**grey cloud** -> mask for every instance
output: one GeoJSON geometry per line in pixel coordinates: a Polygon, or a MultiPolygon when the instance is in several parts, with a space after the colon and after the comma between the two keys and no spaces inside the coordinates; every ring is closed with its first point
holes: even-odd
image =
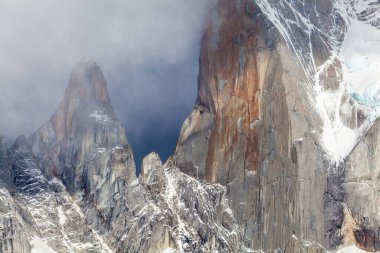
{"type": "Polygon", "coordinates": [[[172,149],[182,121],[191,108],[196,96],[196,78],[198,67],[199,41],[207,14],[213,4],[213,0],[64,0],[0,0],[0,134],[11,139],[22,133],[29,134],[47,120],[57,107],[63,95],[73,64],[83,58],[94,59],[103,70],[107,79],[112,101],[118,115],[127,126],[129,138],[137,145],[138,152],[146,152],[151,144],[157,142],[165,136],[171,136],[169,148],[167,143],[162,144],[165,149],[172,149]]]}

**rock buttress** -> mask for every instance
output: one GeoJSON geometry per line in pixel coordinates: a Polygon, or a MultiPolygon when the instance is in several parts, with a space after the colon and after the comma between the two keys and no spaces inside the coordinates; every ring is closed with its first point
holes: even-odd
{"type": "MultiPolygon", "coordinates": [[[[192,112],[183,125],[176,150],[173,158],[176,165],[184,172],[197,178],[213,183],[219,183],[227,187],[227,197],[237,219],[244,232],[244,242],[247,247],[270,252],[279,248],[287,252],[300,252],[306,247],[311,252],[322,252],[326,249],[334,249],[343,242],[340,232],[344,216],[343,202],[344,198],[343,180],[346,163],[332,163],[320,145],[320,134],[323,123],[313,104],[306,84],[310,83],[310,73],[300,64],[298,56],[275,25],[262,10],[255,1],[234,1],[220,0],[212,13],[202,40],[197,102],[192,112]]],[[[316,64],[322,64],[329,56],[330,46],[326,43],[319,43],[322,37],[318,35],[311,37],[311,44],[303,42],[307,32],[295,29],[290,30],[300,43],[294,46],[301,52],[308,52],[309,48],[302,48],[312,45],[313,49],[311,56],[316,64]]],[[[296,6],[301,16],[311,12],[311,22],[322,30],[327,29],[323,20],[332,20],[336,23],[339,39],[344,25],[332,8],[324,13],[310,3],[296,6]]],[[[278,3],[285,19],[297,19],[286,7],[284,3],[278,3]]],[[[333,67],[339,71],[340,65],[336,63],[333,67]]],[[[340,82],[338,74],[333,81],[340,82]]],[[[325,3],[326,9],[332,3],[325,3]]]]}

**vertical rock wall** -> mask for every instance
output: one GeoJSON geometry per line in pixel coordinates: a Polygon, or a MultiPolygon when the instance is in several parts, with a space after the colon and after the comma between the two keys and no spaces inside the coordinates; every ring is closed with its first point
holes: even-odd
{"type": "MultiPolygon", "coordinates": [[[[266,13],[262,11],[260,1],[234,1],[220,0],[212,14],[201,44],[200,69],[197,103],[192,113],[184,123],[174,157],[175,164],[184,172],[212,183],[216,182],[227,186],[227,197],[237,219],[244,232],[244,240],[247,247],[271,252],[278,249],[288,252],[297,252],[306,247],[311,252],[320,252],[326,249],[336,249],[342,242],[341,228],[344,217],[344,192],[345,164],[331,160],[322,146],[320,135],[324,123],[310,96],[309,84],[312,79],[307,65],[302,66],[298,53],[304,54],[305,63],[323,64],[329,57],[331,47],[323,41],[322,30],[330,31],[329,25],[335,25],[337,40],[341,39],[344,24],[333,10],[332,1],[315,1],[311,3],[295,4],[301,14],[309,13],[310,22],[321,29],[312,36],[295,26],[288,28],[295,40],[294,49],[266,13]],[[332,20],[326,25],[324,19],[332,20]]],[[[285,8],[289,4],[278,2],[279,9],[283,5],[284,15],[277,18],[297,21],[294,10],[285,8]]],[[[324,85],[340,81],[340,76],[329,74],[324,85]]],[[[329,73],[341,67],[338,63],[333,63],[329,73]]]]}

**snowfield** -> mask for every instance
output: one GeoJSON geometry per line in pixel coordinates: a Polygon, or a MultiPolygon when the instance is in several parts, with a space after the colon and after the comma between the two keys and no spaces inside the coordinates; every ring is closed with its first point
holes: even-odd
{"type": "Polygon", "coordinates": [[[55,251],[48,246],[42,239],[36,236],[33,236],[30,242],[32,247],[31,253],[56,253],[56,251],[55,251]]]}

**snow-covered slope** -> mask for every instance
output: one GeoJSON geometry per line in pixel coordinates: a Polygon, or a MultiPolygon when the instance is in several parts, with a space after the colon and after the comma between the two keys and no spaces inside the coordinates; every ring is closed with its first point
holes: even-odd
{"type": "Polygon", "coordinates": [[[380,29],[377,29],[358,20],[352,19],[349,26],[340,52],[340,56],[345,67],[345,71],[344,75],[351,95],[359,104],[369,107],[369,120],[373,122],[379,115],[380,83],[380,29]]]}
{"type": "Polygon", "coordinates": [[[379,71],[380,53],[380,30],[376,28],[380,14],[380,1],[342,1],[338,0],[331,3],[320,1],[309,3],[289,0],[273,1],[258,0],[258,4],[280,33],[288,46],[292,49],[305,73],[309,81],[301,84],[307,92],[311,103],[323,122],[322,131],[320,135],[320,142],[333,161],[343,160],[352,150],[371,126],[373,121],[378,118],[378,95],[380,75],[379,71]],[[362,123],[352,127],[346,125],[347,118],[352,116],[352,110],[360,111],[363,118],[362,123]],[[332,74],[337,75],[340,81],[334,88],[328,83],[327,77],[332,74]],[[324,51],[322,59],[316,50],[324,51]],[[351,105],[356,102],[359,106],[351,105]],[[360,105],[366,106],[363,109],[360,105]]]}
{"type": "MultiPolygon", "coordinates": [[[[16,141],[11,151],[13,161],[12,165],[15,187],[14,198],[21,208],[21,213],[30,217],[29,224],[33,229],[33,231],[25,230],[29,237],[29,242],[32,247],[32,252],[45,252],[42,250],[50,250],[46,252],[82,252],[93,251],[106,253],[112,251],[102,241],[99,236],[86,222],[84,214],[75,201],[68,193],[62,182],[54,178],[49,181],[43,174],[36,159],[33,154],[29,145],[24,137],[20,137],[16,141]]],[[[27,244],[27,240],[23,243],[27,244]]]]}
{"type": "Polygon", "coordinates": [[[380,4],[379,0],[349,0],[350,4],[352,8],[352,13],[355,18],[371,25],[375,27],[380,28],[380,4]]]}

